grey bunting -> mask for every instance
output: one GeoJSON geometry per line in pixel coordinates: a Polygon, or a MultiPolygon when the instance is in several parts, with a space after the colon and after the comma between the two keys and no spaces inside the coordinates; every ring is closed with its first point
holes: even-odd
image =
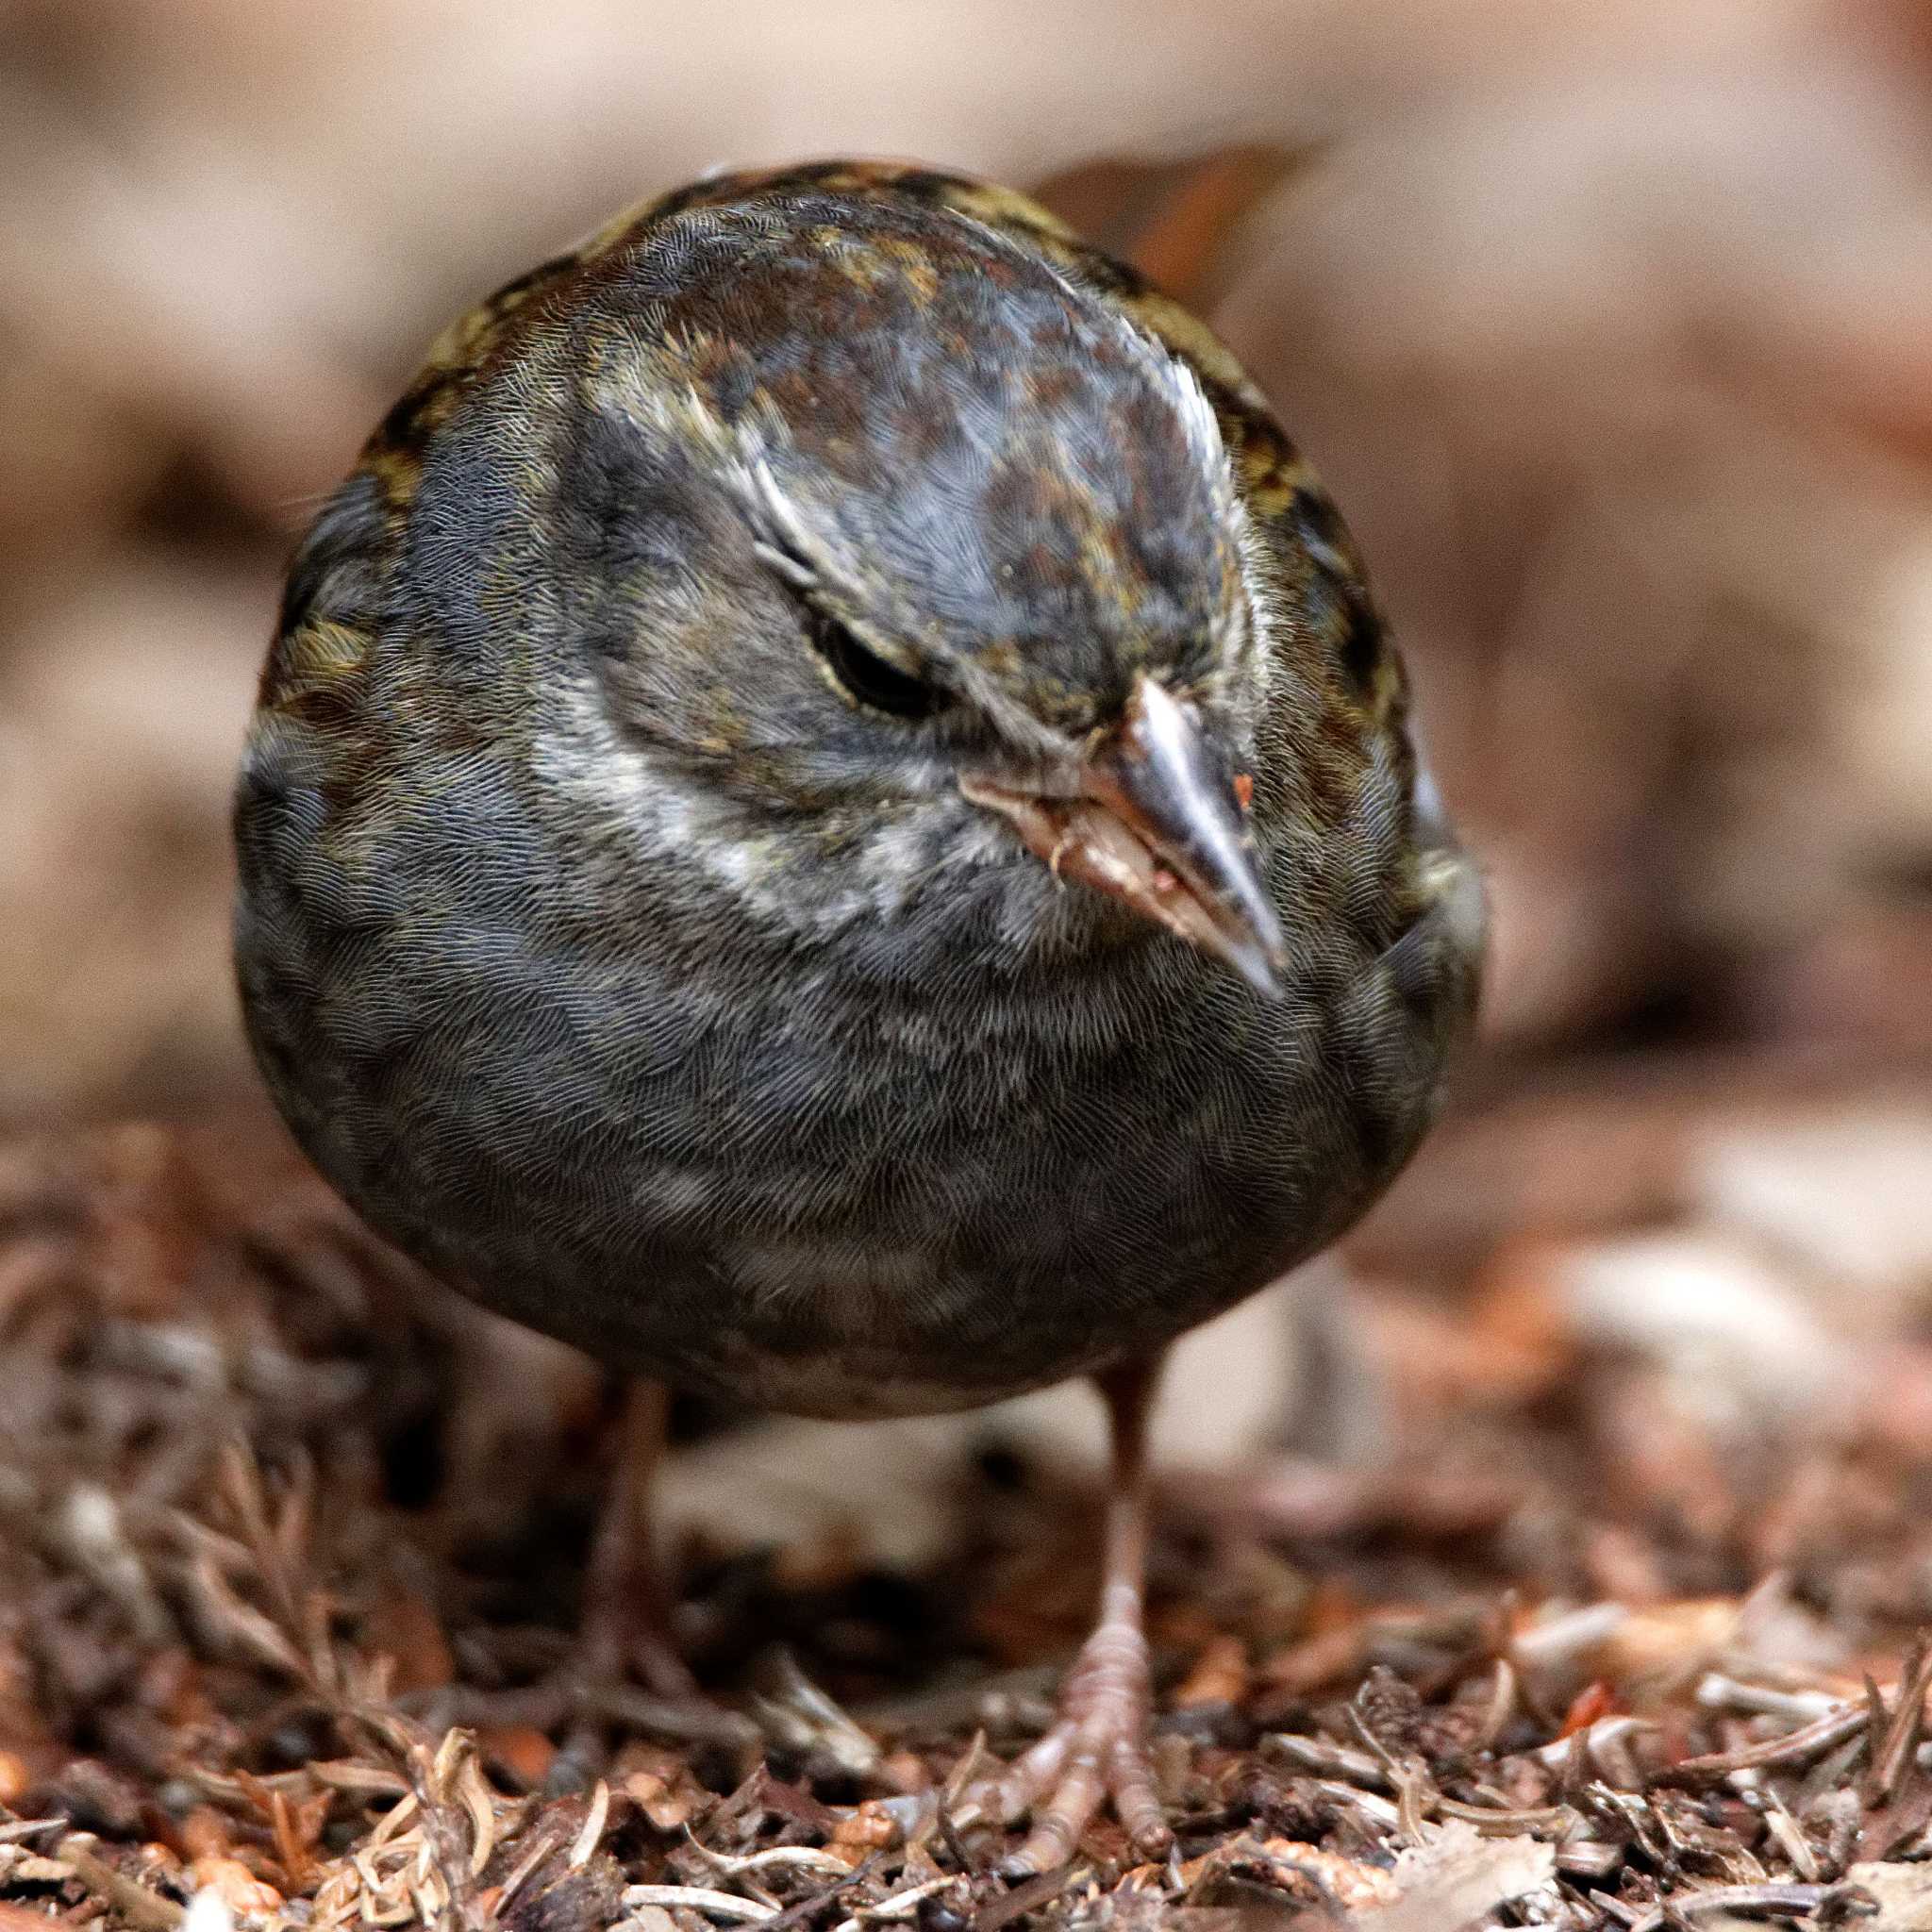
{"type": "Polygon", "coordinates": [[[664,1384],[804,1415],[858,1418],[968,1407],[1072,1376],[1092,1376],[1110,1408],[1115,1454],[1101,1611],[1045,1738],[961,1805],[960,1823],[1032,1824],[1015,1869],[1060,1861],[1106,1802],[1148,1854],[1168,1840],[1146,1755],[1144,1425],[1167,1344],[1326,1244],[1359,1216],[1417,1144],[1476,995],[1484,901],[1416,765],[1405,680],[1338,512],[1240,367],[1199,322],[1023,197],[912,167],[836,162],[708,179],[623,216],[454,325],[315,521],[294,558],[239,784],[237,958],[248,1028],[267,1083],[307,1153],[373,1226],[474,1298],[643,1381],[590,1599],[597,1666],[678,1681],[639,1548],[664,1384]]]}

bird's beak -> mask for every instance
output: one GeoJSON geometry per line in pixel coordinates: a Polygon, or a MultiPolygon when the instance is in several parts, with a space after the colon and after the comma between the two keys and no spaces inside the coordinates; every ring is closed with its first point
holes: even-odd
{"type": "Polygon", "coordinates": [[[1122,722],[1079,770],[1073,789],[1032,789],[970,774],[959,781],[965,796],[1009,818],[1028,846],[1059,874],[1106,891],[1226,964],[1265,995],[1279,998],[1287,958],[1279,922],[1261,878],[1244,819],[1244,782],[1223,767],[1191,710],[1144,675],[1139,681],[1122,722]]]}

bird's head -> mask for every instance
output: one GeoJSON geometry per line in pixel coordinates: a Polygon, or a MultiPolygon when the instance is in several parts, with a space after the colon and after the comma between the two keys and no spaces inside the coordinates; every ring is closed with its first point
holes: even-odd
{"type": "Polygon", "coordinates": [[[1211,407],[1187,368],[1105,302],[974,222],[920,208],[841,203],[835,210],[799,193],[767,203],[693,211],[658,224],[603,270],[605,288],[537,351],[523,388],[570,382],[578,398],[552,463],[558,593],[568,634],[588,645],[604,781],[663,843],[689,850],[764,906],[879,907],[954,864],[1024,865],[1132,908],[1273,991],[1285,947],[1250,831],[1256,731],[1269,670],[1265,586],[1211,407]]]}

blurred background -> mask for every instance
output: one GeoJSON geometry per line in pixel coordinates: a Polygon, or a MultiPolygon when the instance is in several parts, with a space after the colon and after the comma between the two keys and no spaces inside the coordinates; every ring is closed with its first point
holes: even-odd
{"type": "Polygon", "coordinates": [[[1692,1310],[1753,1400],[1786,1406],[1854,1345],[1910,1351],[1932,1279],[1932,15],[1921,0],[744,0],[727,8],[349,0],[286,8],[248,0],[12,0],[0,25],[0,1125],[26,1130],[156,1115],[197,1123],[256,1107],[226,964],[226,794],[288,545],[446,318],[622,206],[711,166],[841,151],[915,155],[1030,187],[1211,314],[1336,488],[1408,650],[1438,775],[1493,882],[1497,938],[1484,1034],[1453,1120],[1352,1251],[1361,1277],[1460,1295],[1469,1315],[1429,1350],[1407,1345],[1432,1302],[1385,1304],[1385,1357],[1509,1402],[1541,1386],[1553,1331],[1644,1349],[1707,1410],[1708,1358],[1682,1341],[1692,1310]]]}
{"type": "Polygon", "coordinates": [[[16,1124],[192,1106],[246,1084],[225,960],[225,795],[286,547],[446,318],[620,206],[708,167],[841,150],[917,155],[1036,188],[1210,310],[1327,475],[1357,526],[1416,670],[1432,756],[1493,881],[1498,916],[1488,1040],[1511,1058],[1690,1040],[1774,1048],[1783,1062],[1890,1062],[1932,1041],[1932,17],[1918,0],[1208,0],[1203,5],[754,0],[724,9],[358,0],[284,9],[243,0],[13,0],[0,15],[0,1115],[16,1124]]]}

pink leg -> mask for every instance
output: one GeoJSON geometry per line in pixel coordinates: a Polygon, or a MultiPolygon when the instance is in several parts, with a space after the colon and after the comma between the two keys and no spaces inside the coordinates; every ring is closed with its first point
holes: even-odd
{"type": "Polygon", "coordinates": [[[579,1649],[580,1667],[588,1682],[615,1684],[632,1676],[659,1696],[681,1703],[700,1700],[696,1682],[675,1649],[670,1631],[670,1602],[654,1555],[650,1503],[653,1480],[665,1445],[669,1400],[664,1385],[642,1379],[631,1381],[625,1394],[615,1466],[588,1561],[579,1649]]]}
{"type": "Polygon", "coordinates": [[[1155,1786],[1145,1740],[1151,1700],[1150,1666],[1143,1627],[1143,1591],[1149,1530],[1148,1422],[1161,1367],[1158,1357],[1108,1372],[1094,1379],[1109,1411],[1113,1473],[1107,1507],[1103,1582],[1097,1622],[1062,1684],[1058,1719],[1050,1731],[1000,1776],[976,1786],[968,1795],[969,1816],[992,1817],[1009,1824],[1030,1812],[1034,1829],[1007,1867],[1013,1874],[1046,1871],[1071,1858],[1085,1826],[1108,1800],[1141,1853],[1158,1858],[1172,1843],[1155,1786]]]}

